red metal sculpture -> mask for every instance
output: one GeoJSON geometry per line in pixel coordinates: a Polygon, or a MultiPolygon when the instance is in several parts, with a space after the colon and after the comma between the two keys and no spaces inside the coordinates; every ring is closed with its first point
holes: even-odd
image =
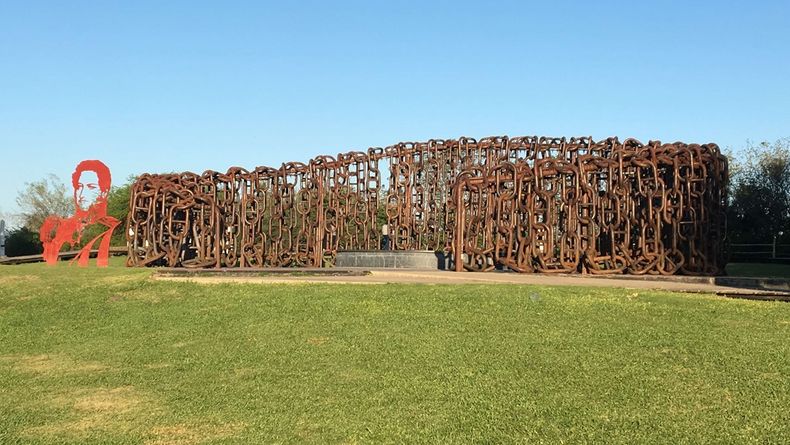
{"type": "Polygon", "coordinates": [[[111,185],[111,172],[105,164],[97,160],[85,160],[78,164],[72,176],[73,194],[75,209],[75,215],[65,218],[55,215],[49,216],[44,222],[40,230],[40,238],[44,247],[43,257],[47,263],[51,265],[57,262],[60,250],[64,244],[75,245],[80,243],[84,229],[90,225],[99,224],[108,228],[84,245],[73,260],[81,267],[87,267],[92,247],[98,240],[97,266],[105,268],[108,264],[109,249],[112,232],[119,223],[117,219],[107,215],[107,198],[111,185]]]}

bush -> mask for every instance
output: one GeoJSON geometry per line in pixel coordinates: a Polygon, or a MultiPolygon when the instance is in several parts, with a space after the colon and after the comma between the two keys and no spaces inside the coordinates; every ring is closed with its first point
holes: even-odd
{"type": "Polygon", "coordinates": [[[10,231],[6,239],[6,255],[10,257],[19,256],[41,254],[43,251],[43,247],[40,241],[38,233],[32,231],[25,227],[21,227],[10,231]]]}

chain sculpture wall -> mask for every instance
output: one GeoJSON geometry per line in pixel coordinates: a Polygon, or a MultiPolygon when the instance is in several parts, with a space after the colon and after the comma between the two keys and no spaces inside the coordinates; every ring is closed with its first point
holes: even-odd
{"type": "Polygon", "coordinates": [[[252,170],[233,168],[224,173],[141,175],[133,185],[127,229],[130,266],[157,265],[176,267],[232,267],[331,266],[338,250],[373,250],[384,248],[383,225],[390,231],[388,248],[444,251],[453,261],[455,270],[491,270],[502,266],[520,272],[570,272],[652,274],[720,274],[725,264],[725,222],[727,163],[716,145],[641,143],[632,139],[620,143],[615,137],[596,142],[589,138],[493,137],[481,139],[433,140],[314,158],[306,164],[295,162],[252,170]]]}

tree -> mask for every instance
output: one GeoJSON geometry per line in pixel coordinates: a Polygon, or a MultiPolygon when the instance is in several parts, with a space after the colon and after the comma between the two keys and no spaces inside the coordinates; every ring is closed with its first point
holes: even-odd
{"type": "Polygon", "coordinates": [[[137,178],[133,176],[129,176],[127,183],[117,187],[112,188],[108,196],[107,213],[120,221],[120,224],[113,234],[112,239],[112,245],[117,246],[126,246],[126,236],[125,232],[126,226],[126,220],[128,215],[130,198],[132,185],[137,178]]]}
{"type": "Polygon", "coordinates": [[[66,187],[56,176],[50,174],[46,178],[26,184],[24,190],[20,192],[16,199],[17,205],[21,208],[23,226],[30,231],[37,233],[45,219],[51,215],[57,215],[65,217],[73,213],[74,209],[73,199],[66,187]]]}
{"type": "Polygon", "coordinates": [[[729,234],[732,242],[739,243],[769,243],[782,231],[785,239],[790,239],[790,137],[779,140],[772,144],[766,142],[756,145],[748,144],[744,154],[736,158],[731,156],[730,193],[730,203],[728,213],[729,234]]]}
{"type": "Polygon", "coordinates": [[[9,231],[6,241],[6,256],[12,257],[16,256],[33,255],[42,253],[43,249],[42,245],[39,239],[38,231],[32,231],[25,227],[21,227],[9,231]]]}
{"type": "MultiPolygon", "coordinates": [[[[16,235],[15,241],[18,245],[13,252],[28,252],[15,254],[21,255],[41,252],[41,244],[38,238],[38,233],[44,220],[51,215],[67,217],[74,213],[74,202],[68,188],[52,174],[43,179],[26,184],[25,188],[18,196],[16,200],[21,210],[21,221],[24,231],[18,229],[12,233],[16,235]],[[35,234],[33,238],[30,233],[35,234]]],[[[113,233],[112,240],[112,246],[125,246],[126,242],[124,232],[132,183],[136,180],[134,176],[130,176],[125,184],[112,187],[107,197],[107,214],[119,220],[120,224],[113,233]]],[[[79,248],[104,231],[106,227],[99,225],[89,225],[83,229],[80,243],[62,246],[67,250],[79,248]]]]}
{"type": "MultiPolygon", "coordinates": [[[[131,175],[126,183],[120,186],[113,186],[107,196],[107,215],[116,218],[120,223],[113,232],[111,246],[126,246],[126,241],[125,234],[126,222],[132,184],[136,178],[131,175]]],[[[82,243],[87,242],[104,231],[106,227],[99,225],[92,225],[85,228],[82,238],[82,243]]]]}

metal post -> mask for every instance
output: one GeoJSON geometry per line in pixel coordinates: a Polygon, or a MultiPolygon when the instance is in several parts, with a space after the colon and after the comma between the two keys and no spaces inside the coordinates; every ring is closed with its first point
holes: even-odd
{"type": "Polygon", "coordinates": [[[776,257],[776,247],[777,235],[775,235],[773,236],[772,253],[772,259],[775,259],[776,257]]]}
{"type": "Polygon", "coordinates": [[[455,252],[454,259],[456,272],[461,272],[464,270],[463,265],[463,247],[465,220],[465,211],[463,205],[463,189],[458,183],[455,187],[456,199],[456,221],[454,247],[455,252]]]}

